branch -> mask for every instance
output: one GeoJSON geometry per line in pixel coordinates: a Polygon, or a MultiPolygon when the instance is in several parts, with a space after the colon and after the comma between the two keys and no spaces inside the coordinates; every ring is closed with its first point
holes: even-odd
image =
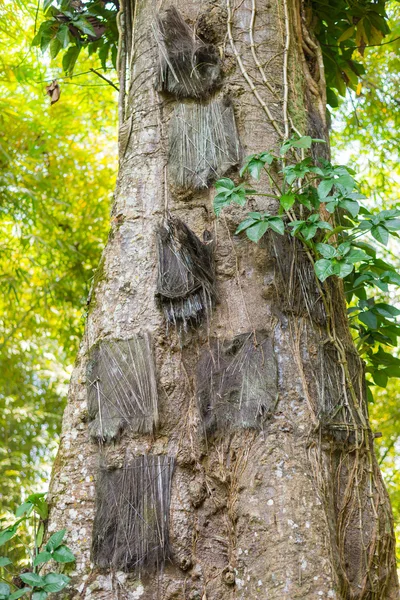
{"type": "Polygon", "coordinates": [[[92,68],[90,68],[90,71],[94,73],[98,76],[105,81],[119,92],[119,88],[110,80],[100,73],[99,72],[92,68]]]}
{"type": "Polygon", "coordinates": [[[342,46],[341,48],[340,44],[327,44],[320,42],[322,46],[329,47],[339,48],[350,49],[356,49],[374,47],[378,47],[393,43],[394,42],[400,39],[400,36],[398,36],[393,39],[389,41],[378,44],[363,45],[357,46],[342,46]]]}

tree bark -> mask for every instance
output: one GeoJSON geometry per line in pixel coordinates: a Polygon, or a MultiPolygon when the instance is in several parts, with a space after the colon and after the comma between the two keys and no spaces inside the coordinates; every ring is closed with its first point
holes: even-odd
{"type": "MultiPolygon", "coordinates": [[[[172,3],[199,40],[195,49],[199,78],[189,97],[177,65],[182,57],[165,63],[169,18],[156,22],[168,5],[154,0],[124,1],[118,20],[122,37],[119,58],[121,89],[127,91],[120,104],[120,171],[112,213],[110,236],[94,284],[84,338],[74,370],[50,492],[51,506],[49,533],[66,526],[69,545],[77,556],[69,598],[184,599],[194,600],[335,598],[339,600],[394,599],[398,594],[390,504],[373,453],[373,436],[368,424],[363,367],[350,338],[341,286],[333,283],[324,304],[307,257],[293,241],[272,234],[257,245],[233,233],[244,214],[240,207],[230,208],[216,221],[213,212],[213,178],[227,173],[236,180],[241,157],[274,148],[292,131],[326,138],[324,73],[320,53],[309,26],[312,17],[294,0],[222,0],[176,0],[172,3]],[[159,227],[182,223],[198,236],[196,255],[202,257],[206,282],[187,302],[161,299],[157,245],[165,246],[159,227]],[[205,141],[206,158],[196,149],[195,157],[204,169],[190,174],[179,147],[183,121],[189,145],[205,141]],[[220,119],[222,133],[191,134],[202,110],[208,119],[220,119]],[[139,399],[128,415],[114,404],[127,389],[139,399]],[[190,309],[202,323],[188,324],[178,316],[190,309]],[[129,373],[118,360],[125,351],[132,359],[129,373]],[[106,414],[103,404],[106,395],[114,400],[106,414]],[[181,161],[173,164],[172,139],[181,161]],[[166,320],[173,309],[177,322],[167,325],[166,320]],[[109,359],[119,367],[106,374],[109,359]],[[151,398],[152,407],[143,408],[144,398],[151,398]],[[210,171],[210,144],[215,165],[210,171]]],[[[252,210],[277,211],[275,199],[252,200],[252,210]]],[[[260,180],[266,190],[271,189],[268,180],[260,180]]],[[[174,251],[187,243],[180,238],[174,251]]]]}

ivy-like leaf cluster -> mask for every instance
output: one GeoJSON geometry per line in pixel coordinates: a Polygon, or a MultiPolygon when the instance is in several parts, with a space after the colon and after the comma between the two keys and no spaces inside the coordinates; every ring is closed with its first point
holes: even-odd
{"type": "MultiPolygon", "coordinates": [[[[65,529],[58,531],[51,535],[43,549],[44,521],[48,515],[48,506],[43,493],[31,494],[25,502],[18,507],[15,514],[17,519],[12,525],[0,530],[0,547],[4,545],[17,535],[20,528],[33,517],[33,549],[29,552],[32,559],[31,571],[20,573],[18,577],[26,586],[21,589],[11,590],[16,587],[14,582],[7,583],[6,577],[0,585],[0,600],[16,600],[27,594],[33,600],[46,600],[50,594],[61,592],[68,585],[70,578],[62,573],[54,572],[48,572],[44,575],[40,575],[40,571],[43,565],[52,561],[61,564],[74,562],[75,558],[72,552],[63,542],[66,533],[65,529]]],[[[9,568],[12,562],[7,556],[0,556],[0,568],[4,569],[7,574],[11,575],[9,568]]]]}
{"type": "Polygon", "coordinates": [[[376,248],[364,239],[369,235],[381,244],[387,246],[390,236],[399,237],[400,223],[400,210],[384,210],[378,213],[372,213],[358,202],[365,197],[358,191],[354,171],[343,165],[334,165],[320,157],[316,163],[310,157],[298,159],[296,153],[297,149],[309,149],[313,143],[322,142],[306,136],[285,141],[278,154],[267,152],[248,156],[240,172],[241,177],[247,173],[256,180],[260,179],[262,171],[268,177],[272,190],[276,193],[268,194],[247,188],[243,182],[238,184],[227,178],[217,181],[216,188],[218,193],[214,201],[214,208],[218,217],[222,208],[234,202],[244,207],[248,198],[256,195],[274,197],[279,204],[278,215],[265,212],[250,212],[237,228],[236,234],[245,233],[250,240],[257,243],[270,230],[280,235],[291,235],[302,243],[314,267],[315,274],[320,286],[329,278],[335,276],[344,280],[346,297],[349,307],[350,326],[354,329],[357,344],[361,354],[367,363],[367,371],[376,385],[386,385],[388,377],[400,377],[400,360],[384,351],[384,346],[395,346],[400,329],[396,319],[400,314],[400,310],[375,298],[377,292],[389,293],[389,285],[400,286],[400,277],[389,263],[379,256],[376,248]],[[276,176],[278,170],[279,183],[276,176]]]}

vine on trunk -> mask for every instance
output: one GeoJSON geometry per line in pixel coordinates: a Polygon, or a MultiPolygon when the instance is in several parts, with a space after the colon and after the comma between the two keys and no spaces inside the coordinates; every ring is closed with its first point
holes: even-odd
{"type": "Polygon", "coordinates": [[[286,162],[289,151],[301,148],[310,149],[312,144],[324,142],[305,136],[300,138],[294,137],[284,142],[279,153],[265,152],[247,157],[240,172],[241,177],[247,173],[258,181],[263,170],[267,174],[273,193],[258,192],[228,178],[219,179],[216,183],[217,194],[214,200],[214,209],[218,217],[222,208],[234,203],[244,206],[248,200],[255,196],[268,196],[279,202],[279,210],[277,215],[266,212],[249,212],[236,231],[236,235],[245,232],[250,240],[257,243],[269,229],[280,235],[289,235],[299,240],[315,271],[316,283],[326,314],[330,314],[328,286],[324,285],[327,279],[335,276],[344,280],[346,297],[349,304],[350,325],[356,334],[355,340],[362,356],[368,363],[367,371],[375,384],[385,386],[389,377],[400,377],[400,360],[385,351],[384,346],[395,346],[400,329],[396,319],[400,312],[395,306],[375,300],[373,293],[378,289],[387,293],[390,284],[400,286],[400,278],[393,267],[379,256],[378,249],[366,241],[365,237],[369,234],[383,246],[387,246],[390,236],[398,237],[397,233],[400,229],[400,210],[384,210],[374,214],[358,202],[365,197],[358,192],[353,170],[341,165],[333,165],[327,160],[320,158],[315,161],[310,157],[286,162]],[[282,184],[277,181],[272,169],[281,164],[282,184]]]}

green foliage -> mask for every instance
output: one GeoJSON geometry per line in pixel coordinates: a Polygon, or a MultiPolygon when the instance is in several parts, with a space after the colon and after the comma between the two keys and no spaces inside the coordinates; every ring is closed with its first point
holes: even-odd
{"type": "Polygon", "coordinates": [[[115,69],[116,65],[118,33],[116,19],[119,3],[114,1],[104,2],[97,0],[44,0],[43,5],[44,19],[32,41],[32,46],[37,46],[44,52],[49,49],[51,58],[55,59],[60,52],[64,50],[62,62],[64,72],[68,75],[72,75],[78,58],[82,50],[86,49],[89,56],[97,55],[104,70],[111,64],[115,69]]]}
{"type": "Polygon", "coordinates": [[[215,214],[219,215],[222,208],[228,205],[232,202],[244,206],[246,202],[246,194],[250,193],[254,190],[247,189],[241,184],[237,187],[232,180],[227,178],[224,178],[217,181],[215,185],[216,186],[217,194],[214,201],[215,214]]]}
{"type": "MultiPolygon", "coordinates": [[[[326,78],[328,103],[333,107],[338,107],[338,95],[345,96],[347,89],[356,90],[361,76],[366,73],[361,59],[368,44],[379,45],[385,36],[391,32],[386,12],[387,0],[337,0],[333,3],[328,0],[312,0],[312,26],[321,45],[326,78]]],[[[50,50],[50,58],[55,58],[59,52],[64,52],[63,63],[64,71],[70,76],[73,72],[76,60],[82,49],[87,49],[89,54],[97,54],[103,68],[107,69],[107,60],[111,59],[114,68],[117,54],[118,32],[116,20],[119,1],[102,2],[98,0],[44,0],[43,5],[44,18],[32,42],[43,51],[50,50]]],[[[262,168],[261,163],[266,157],[260,157],[258,165],[253,161],[251,169],[262,168]]],[[[293,147],[309,147],[305,136],[299,144],[293,147]]],[[[282,150],[283,154],[289,149],[283,145],[282,150]]]]}
{"type": "Polygon", "coordinates": [[[282,219],[278,216],[274,216],[267,213],[253,212],[247,214],[247,218],[237,227],[236,234],[245,231],[248,238],[252,241],[257,243],[266,232],[269,229],[283,235],[285,226],[282,219]]]}
{"type": "MultiPolygon", "coordinates": [[[[355,332],[358,349],[367,363],[367,371],[375,385],[386,386],[389,377],[400,377],[400,360],[384,351],[384,347],[396,345],[400,330],[396,320],[400,314],[400,310],[388,303],[376,301],[369,293],[376,289],[388,292],[388,284],[399,285],[400,278],[391,265],[377,255],[377,249],[363,239],[367,234],[385,246],[400,228],[400,210],[394,209],[372,213],[358,202],[365,197],[358,190],[353,171],[342,165],[334,165],[321,157],[316,163],[310,158],[297,158],[296,149],[310,148],[312,143],[321,142],[307,137],[289,139],[283,144],[278,155],[268,152],[247,157],[240,173],[248,173],[257,181],[264,170],[276,194],[267,194],[247,189],[243,183],[236,184],[227,177],[216,182],[217,194],[214,201],[214,208],[217,215],[233,202],[245,207],[247,196],[268,195],[279,200],[279,215],[274,215],[264,212],[250,212],[238,227],[235,234],[245,233],[251,241],[258,243],[269,229],[280,235],[290,234],[302,243],[314,268],[316,278],[323,284],[330,277],[336,276],[344,280],[347,300],[350,306],[349,311],[350,325],[355,332]],[[271,168],[280,168],[281,183],[277,183],[271,168]],[[319,216],[325,212],[333,214],[330,223],[319,216]],[[354,305],[353,296],[359,300],[354,305]]],[[[319,283],[320,293],[324,295],[324,290],[319,283]]]]}
{"type": "Polygon", "coordinates": [[[336,108],[339,102],[338,95],[344,97],[347,89],[356,90],[361,77],[366,73],[362,60],[365,49],[368,45],[379,45],[385,36],[390,33],[386,8],[389,3],[385,0],[336,0],[332,3],[328,0],[312,0],[312,6],[317,38],[321,45],[324,63],[327,88],[327,97],[329,105],[336,108]]]}
{"type": "MultiPolygon", "coordinates": [[[[47,80],[52,78],[47,65],[38,63],[35,49],[29,48],[34,29],[36,2],[0,4],[0,18],[7,23],[7,30],[0,30],[0,47],[2,58],[0,66],[0,290],[0,477],[1,481],[0,518],[6,516],[7,508],[20,503],[22,493],[29,493],[48,480],[50,467],[57,445],[68,381],[83,329],[86,301],[94,272],[107,236],[109,219],[109,203],[114,186],[116,169],[116,127],[115,93],[107,83],[99,87],[99,79],[92,74],[79,77],[81,85],[61,83],[62,93],[60,101],[51,108],[44,92],[47,80]]],[[[79,70],[86,71],[93,62],[79,62],[79,70]]],[[[18,546],[23,551],[22,540],[18,546]]]]}
{"type": "Polygon", "coordinates": [[[13,575],[18,574],[9,567],[13,562],[7,557],[0,557],[0,567],[4,572],[2,579],[7,583],[0,583],[0,600],[13,600],[29,594],[32,599],[45,600],[50,593],[56,593],[61,591],[68,585],[70,578],[62,573],[47,571],[46,575],[41,575],[40,571],[44,565],[53,561],[57,564],[71,563],[75,561],[75,557],[70,549],[62,543],[67,530],[62,530],[53,534],[45,545],[45,549],[41,551],[42,541],[40,531],[48,514],[48,506],[43,493],[29,495],[23,504],[16,509],[15,517],[23,516],[7,527],[0,531],[0,546],[4,546],[13,538],[21,534],[21,529],[27,526],[30,533],[30,544],[31,548],[27,547],[31,571],[25,570],[17,576],[27,587],[11,591],[15,587],[13,575]],[[12,577],[12,581],[8,582],[12,577]]]}

